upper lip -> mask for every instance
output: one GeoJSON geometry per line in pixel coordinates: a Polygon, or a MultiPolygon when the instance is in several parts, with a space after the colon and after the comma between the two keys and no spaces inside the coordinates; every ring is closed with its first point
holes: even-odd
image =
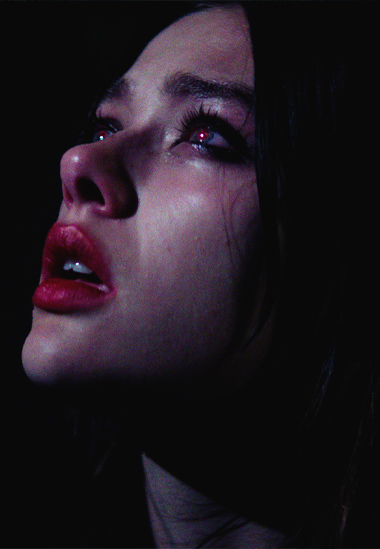
{"type": "Polygon", "coordinates": [[[97,246],[93,241],[82,229],[75,225],[66,225],[59,223],[55,223],[50,230],[48,234],[44,245],[41,276],[42,282],[50,278],[64,278],[64,273],[63,266],[67,260],[71,259],[82,263],[92,270],[99,279],[99,284],[105,285],[109,291],[113,290],[109,271],[102,254],[97,246]]]}

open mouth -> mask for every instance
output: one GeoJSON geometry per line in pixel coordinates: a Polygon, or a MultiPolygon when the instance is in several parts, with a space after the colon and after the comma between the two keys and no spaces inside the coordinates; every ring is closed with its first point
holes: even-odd
{"type": "Polygon", "coordinates": [[[104,300],[112,296],[115,292],[110,279],[110,275],[106,264],[98,248],[90,238],[78,227],[74,225],[64,225],[56,223],[49,232],[44,246],[41,277],[41,282],[34,293],[33,302],[36,307],[49,311],[64,313],[82,309],[94,308],[103,304],[104,300]]]}
{"type": "Polygon", "coordinates": [[[57,277],[62,279],[76,281],[76,280],[86,282],[92,284],[98,285],[102,285],[102,281],[98,275],[83,263],[77,260],[73,259],[68,259],[63,265],[57,277]]]}

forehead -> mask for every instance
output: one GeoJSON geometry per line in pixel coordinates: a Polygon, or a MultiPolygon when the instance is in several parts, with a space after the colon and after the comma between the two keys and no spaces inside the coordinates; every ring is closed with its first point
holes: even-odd
{"type": "Polygon", "coordinates": [[[161,72],[170,73],[185,71],[194,72],[200,76],[221,80],[232,80],[243,85],[252,86],[254,75],[252,50],[249,25],[243,9],[239,4],[233,6],[215,7],[190,14],[177,21],[158,34],[147,46],[127,74],[133,80],[136,75],[140,76],[143,72],[146,78],[159,78],[161,72]]]}

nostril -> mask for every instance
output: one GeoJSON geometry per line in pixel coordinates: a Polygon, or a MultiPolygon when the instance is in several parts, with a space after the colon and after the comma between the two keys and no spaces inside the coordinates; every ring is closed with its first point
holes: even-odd
{"type": "Polygon", "coordinates": [[[85,202],[95,202],[103,206],[105,205],[105,200],[101,192],[97,186],[93,181],[84,178],[77,182],[77,191],[80,198],[85,202]]]}

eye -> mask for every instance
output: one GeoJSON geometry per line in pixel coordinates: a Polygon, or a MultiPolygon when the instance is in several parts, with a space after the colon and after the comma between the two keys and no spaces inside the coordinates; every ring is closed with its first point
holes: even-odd
{"type": "Polygon", "coordinates": [[[108,119],[100,117],[96,117],[92,122],[90,129],[89,127],[90,132],[89,137],[89,142],[95,142],[102,141],[114,134],[118,132],[119,130],[113,122],[108,119]]]}
{"type": "Polygon", "coordinates": [[[202,106],[198,110],[187,113],[184,118],[180,130],[180,138],[173,144],[188,143],[195,147],[199,152],[212,160],[216,160],[225,163],[233,163],[238,164],[253,160],[252,155],[252,151],[243,135],[228,122],[216,113],[206,112],[202,106]]]}
{"type": "Polygon", "coordinates": [[[95,142],[102,141],[114,133],[116,133],[110,129],[103,128],[101,129],[100,129],[94,133],[92,138],[92,142],[95,142]]]}
{"type": "Polygon", "coordinates": [[[201,127],[193,132],[189,137],[189,141],[196,146],[208,148],[215,147],[229,150],[233,149],[227,140],[219,132],[215,131],[211,128],[207,127],[201,127]]]}
{"type": "Polygon", "coordinates": [[[103,118],[91,114],[88,119],[85,125],[84,129],[78,139],[77,144],[91,143],[95,143],[106,139],[110,136],[116,133],[120,130],[113,121],[103,118]]]}

